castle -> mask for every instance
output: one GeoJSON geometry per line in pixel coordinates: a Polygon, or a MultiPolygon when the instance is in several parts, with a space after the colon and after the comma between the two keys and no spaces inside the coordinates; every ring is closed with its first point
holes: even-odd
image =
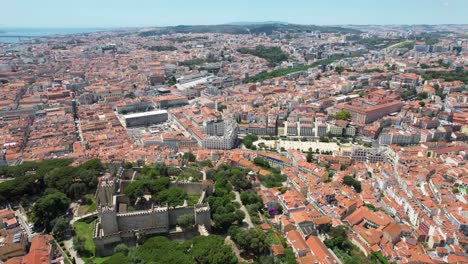
{"type": "Polygon", "coordinates": [[[186,190],[189,195],[200,194],[201,196],[196,206],[163,207],[155,207],[153,204],[150,209],[131,212],[126,211],[131,201],[123,192],[125,181],[120,179],[122,172],[121,168],[116,178],[110,178],[102,179],[98,186],[96,197],[98,208],[98,218],[94,225],[93,238],[96,249],[96,256],[107,256],[113,254],[115,246],[122,243],[131,246],[135,246],[140,238],[160,234],[169,234],[172,227],[177,226],[177,218],[182,215],[190,214],[194,214],[196,225],[204,230],[210,230],[211,226],[210,208],[208,204],[203,203],[205,196],[211,194],[213,189],[213,185],[211,181],[204,181],[201,183],[172,183],[170,184],[186,190]]]}

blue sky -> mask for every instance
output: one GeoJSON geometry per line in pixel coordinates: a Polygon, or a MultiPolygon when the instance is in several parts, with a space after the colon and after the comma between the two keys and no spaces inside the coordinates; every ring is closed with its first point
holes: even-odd
{"type": "Polygon", "coordinates": [[[468,0],[215,0],[92,0],[0,0],[0,27],[129,27],[154,26],[189,24],[218,24],[241,21],[283,21],[293,23],[326,25],[347,24],[468,24],[468,0]]]}

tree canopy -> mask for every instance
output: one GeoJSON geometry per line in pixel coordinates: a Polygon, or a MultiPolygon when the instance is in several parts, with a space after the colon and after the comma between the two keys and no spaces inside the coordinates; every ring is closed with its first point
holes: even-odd
{"type": "Polygon", "coordinates": [[[69,198],[63,193],[56,191],[52,191],[52,192],[38,199],[34,205],[32,209],[33,219],[36,224],[43,225],[49,230],[51,230],[53,221],[56,218],[65,214],[71,202],[69,198]]]}
{"type": "Polygon", "coordinates": [[[229,230],[229,234],[230,234],[234,242],[242,249],[249,253],[257,256],[265,253],[268,251],[269,247],[266,234],[259,228],[255,228],[243,229],[236,227],[234,227],[229,230]]]}
{"type": "Polygon", "coordinates": [[[246,148],[250,149],[255,150],[257,149],[255,145],[253,145],[253,141],[254,142],[258,140],[258,136],[253,134],[247,134],[243,139],[243,143],[246,148]]]}
{"type": "Polygon", "coordinates": [[[343,182],[345,185],[352,186],[355,190],[356,192],[360,193],[362,189],[361,184],[361,182],[355,179],[351,176],[346,176],[343,178],[343,182]]]}
{"type": "Polygon", "coordinates": [[[165,237],[154,237],[149,239],[142,245],[131,250],[126,258],[123,252],[113,256],[105,263],[110,264],[115,263],[117,255],[122,258],[119,264],[140,263],[169,264],[217,264],[233,264],[237,263],[237,258],[230,247],[224,244],[224,238],[214,235],[210,235],[205,237],[201,236],[197,236],[191,240],[181,243],[176,241],[172,241],[165,237]]]}
{"type": "Polygon", "coordinates": [[[342,111],[337,112],[334,117],[335,119],[340,120],[346,120],[351,118],[351,114],[350,112],[345,110],[340,110],[342,111]]]}
{"type": "Polygon", "coordinates": [[[188,199],[188,195],[186,191],[185,190],[178,187],[171,187],[168,189],[163,190],[156,195],[155,196],[155,200],[161,205],[166,205],[166,203],[169,207],[173,207],[184,204],[184,200],[188,199]]]}
{"type": "Polygon", "coordinates": [[[153,180],[146,179],[140,180],[136,180],[129,184],[125,189],[125,194],[133,201],[144,196],[146,194],[152,195],[156,195],[160,192],[168,188],[170,180],[168,177],[163,177],[153,180]]]}
{"type": "Polygon", "coordinates": [[[177,218],[177,222],[180,227],[184,228],[188,228],[193,227],[193,226],[195,223],[195,218],[194,214],[184,214],[186,215],[182,215],[177,218]]]}

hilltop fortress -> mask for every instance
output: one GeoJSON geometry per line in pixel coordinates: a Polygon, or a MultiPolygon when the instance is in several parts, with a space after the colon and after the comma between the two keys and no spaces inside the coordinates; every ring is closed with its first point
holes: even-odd
{"type": "Polygon", "coordinates": [[[127,211],[130,204],[129,198],[123,193],[123,189],[129,181],[121,178],[124,173],[121,168],[116,178],[109,178],[101,179],[97,190],[96,197],[98,208],[98,218],[94,227],[93,239],[95,244],[97,256],[113,255],[115,246],[122,243],[131,246],[135,246],[140,238],[159,234],[180,233],[184,232],[173,229],[177,224],[177,218],[182,215],[190,214],[194,214],[195,222],[199,230],[206,232],[211,228],[210,206],[203,203],[205,196],[211,194],[213,190],[213,185],[211,181],[204,181],[200,183],[184,183],[172,182],[171,185],[185,189],[189,195],[201,195],[197,204],[193,206],[163,207],[157,207],[152,204],[149,209],[131,212],[127,211]]]}

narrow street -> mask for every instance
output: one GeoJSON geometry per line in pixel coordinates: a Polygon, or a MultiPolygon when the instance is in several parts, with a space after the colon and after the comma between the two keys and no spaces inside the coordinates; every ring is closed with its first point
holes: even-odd
{"type": "Polygon", "coordinates": [[[29,222],[28,221],[27,216],[21,213],[20,210],[16,210],[15,213],[15,214],[21,225],[22,226],[24,227],[28,237],[28,241],[31,242],[33,235],[33,234],[29,226],[29,222]]]}

